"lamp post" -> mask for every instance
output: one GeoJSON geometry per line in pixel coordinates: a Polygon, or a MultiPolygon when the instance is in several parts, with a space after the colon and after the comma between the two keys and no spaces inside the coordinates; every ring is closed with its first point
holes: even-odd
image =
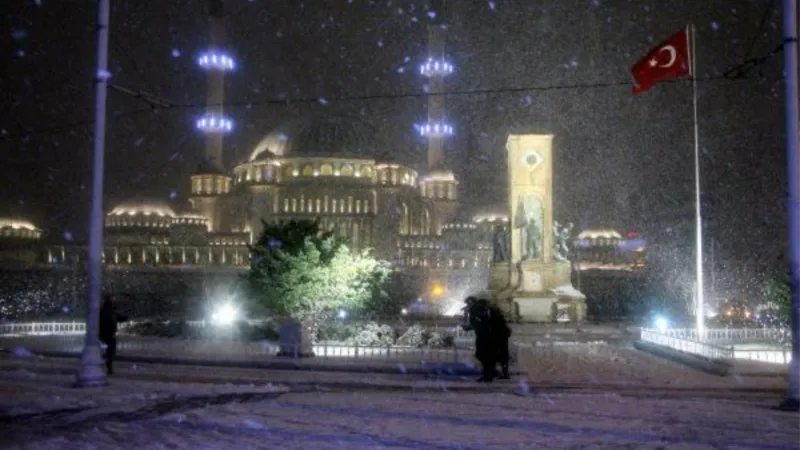
{"type": "Polygon", "coordinates": [[[789,383],[785,400],[780,405],[781,409],[795,411],[800,410],[800,203],[800,141],[800,133],[798,95],[798,0],[784,0],[784,34],[785,84],[787,157],[789,188],[789,246],[791,273],[791,327],[792,357],[789,369],[789,383]]]}
{"type": "Polygon", "coordinates": [[[87,321],[85,342],[76,379],[76,387],[92,387],[106,384],[98,332],[100,301],[102,282],[103,212],[103,183],[106,113],[106,97],[109,74],[107,69],[108,57],[108,43],[110,7],[110,0],[99,0],[97,22],[97,68],[95,76],[95,93],[96,97],[93,157],[93,175],[91,208],[89,224],[88,283],[88,296],[87,321]]]}

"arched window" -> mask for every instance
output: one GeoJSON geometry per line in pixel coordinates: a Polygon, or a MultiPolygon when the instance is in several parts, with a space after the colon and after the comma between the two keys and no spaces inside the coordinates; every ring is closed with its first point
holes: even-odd
{"type": "Polygon", "coordinates": [[[275,170],[274,166],[270,165],[267,165],[263,170],[263,178],[267,181],[272,181],[274,178],[275,174],[275,170]]]}
{"type": "Polygon", "coordinates": [[[333,167],[330,163],[325,163],[321,165],[320,170],[320,174],[323,176],[332,176],[333,174],[333,167]]]}
{"type": "Polygon", "coordinates": [[[294,169],[293,165],[289,164],[289,165],[284,166],[282,170],[282,175],[284,179],[288,179],[294,176],[294,169]]]}
{"type": "Polygon", "coordinates": [[[426,207],[421,213],[421,217],[420,224],[421,222],[421,227],[420,231],[422,235],[430,235],[430,216],[429,212],[426,207]]]}
{"type": "Polygon", "coordinates": [[[313,167],[310,165],[305,165],[302,170],[302,176],[305,177],[309,177],[313,176],[313,167]]]}
{"type": "Polygon", "coordinates": [[[408,235],[410,230],[410,220],[408,206],[404,202],[400,204],[401,216],[400,227],[400,231],[399,229],[401,235],[408,235]]]}
{"type": "Polygon", "coordinates": [[[367,178],[371,179],[373,175],[373,171],[371,166],[366,165],[361,167],[361,176],[367,178]]]}
{"type": "Polygon", "coordinates": [[[354,170],[352,165],[348,164],[343,164],[340,171],[341,175],[341,176],[352,177],[354,174],[354,170]]]}

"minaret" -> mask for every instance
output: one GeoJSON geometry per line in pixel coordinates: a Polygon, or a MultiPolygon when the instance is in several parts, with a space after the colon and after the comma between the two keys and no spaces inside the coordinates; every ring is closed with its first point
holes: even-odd
{"type": "Polygon", "coordinates": [[[219,201],[220,197],[230,193],[232,178],[225,173],[223,154],[224,135],[232,130],[233,125],[232,120],[224,115],[224,90],[225,74],[235,68],[234,60],[225,51],[225,18],[222,0],[210,0],[208,9],[210,32],[209,48],[198,57],[197,64],[207,72],[207,97],[205,114],[197,120],[197,128],[205,134],[205,157],[203,162],[191,176],[192,187],[190,201],[194,211],[207,218],[209,231],[219,231],[224,228],[219,201]]]}
{"type": "Polygon", "coordinates": [[[208,9],[210,31],[209,48],[197,58],[199,66],[207,72],[207,96],[205,113],[197,122],[197,127],[206,134],[205,157],[208,164],[219,169],[224,169],[223,150],[224,134],[231,131],[233,125],[232,120],[224,115],[225,85],[225,73],[235,68],[235,64],[232,58],[225,52],[226,38],[225,20],[223,4],[223,0],[210,0],[208,9]]]}
{"type": "Polygon", "coordinates": [[[436,15],[433,22],[428,27],[428,52],[427,59],[420,67],[420,74],[429,79],[428,116],[427,123],[420,125],[420,134],[427,137],[428,143],[428,171],[444,170],[445,166],[444,146],[445,140],[453,134],[453,129],[447,120],[445,96],[443,95],[445,78],[453,72],[454,67],[447,59],[445,53],[446,31],[446,24],[444,20],[444,12],[445,0],[441,0],[433,4],[439,3],[440,8],[434,11],[436,15]]]}
{"type": "Polygon", "coordinates": [[[453,172],[447,169],[444,152],[446,140],[453,135],[453,126],[447,121],[446,102],[443,94],[445,78],[453,73],[454,67],[445,54],[445,47],[447,27],[445,20],[445,0],[433,1],[434,22],[428,26],[428,50],[427,59],[420,65],[420,74],[429,79],[428,114],[427,122],[419,126],[419,133],[427,138],[428,150],[428,174],[420,179],[419,186],[422,197],[428,199],[433,208],[433,234],[440,235],[444,226],[454,218],[458,204],[458,182],[453,172]]]}

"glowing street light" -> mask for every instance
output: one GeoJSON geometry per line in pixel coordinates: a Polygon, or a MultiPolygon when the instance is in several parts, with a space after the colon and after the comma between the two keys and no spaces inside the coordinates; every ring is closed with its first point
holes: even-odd
{"type": "Polygon", "coordinates": [[[212,321],[215,325],[226,326],[230,326],[236,321],[239,316],[239,311],[233,306],[229,303],[227,303],[220,306],[212,315],[212,321]]]}

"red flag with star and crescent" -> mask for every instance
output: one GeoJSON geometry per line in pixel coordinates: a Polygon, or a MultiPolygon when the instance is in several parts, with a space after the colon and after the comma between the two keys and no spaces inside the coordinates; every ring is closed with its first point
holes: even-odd
{"type": "Polygon", "coordinates": [[[659,83],[692,75],[692,66],[689,27],[686,28],[655,47],[632,67],[631,72],[636,83],[633,88],[633,94],[645,93],[655,85],[659,83]]]}

